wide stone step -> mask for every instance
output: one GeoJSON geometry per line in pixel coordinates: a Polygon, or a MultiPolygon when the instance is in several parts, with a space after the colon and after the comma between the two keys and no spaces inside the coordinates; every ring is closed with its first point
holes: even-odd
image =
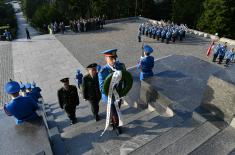
{"type": "MultiPolygon", "coordinates": [[[[205,123],[198,127],[199,124],[191,127],[192,128],[196,128],[193,131],[192,131],[188,133],[183,137],[167,147],[158,153],[156,154],[163,155],[173,155],[171,154],[178,155],[185,155],[189,153],[196,148],[206,141],[218,132],[219,132],[219,129],[209,122],[205,122],[205,123]]],[[[190,129],[190,125],[189,127],[190,129]]]]}
{"type": "Polygon", "coordinates": [[[231,153],[235,146],[235,129],[229,126],[210,139],[200,146],[197,149],[190,153],[190,155],[205,155],[209,154],[218,155],[225,155],[231,153]]]}
{"type": "MultiPolygon", "coordinates": [[[[78,123],[75,124],[71,126],[71,125],[68,126],[63,129],[63,132],[69,132],[75,128],[85,128],[83,127],[88,126],[95,123],[100,123],[100,122],[104,123],[106,115],[106,107],[104,107],[103,109],[102,107],[102,111],[101,109],[99,115],[101,119],[99,122],[96,122],[94,118],[91,114],[91,110],[89,108],[90,114],[82,116],[80,115],[82,114],[79,114],[78,119],[78,123]]],[[[122,111],[123,114],[127,113],[129,113],[127,112],[132,109],[127,109],[130,107],[128,105],[124,105],[121,107],[122,111]]]]}
{"type": "Polygon", "coordinates": [[[183,119],[177,116],[175,116],[171,118],[166,118],[159,116],[150,120],[150,122],[155,122],[156,124],[154,127],[150,128],[143,132],[139,132],[138,134],[133,136],[130,140],[124,142],[120,148],[117,148],[110,151],[110,154],[117,155],[121,154],[123,155],[127,154],[136,149],[147,143],[153,139],[154,138],[161,135],[169,130],[174,126],[181,123],[183,120],[183,119]]]}
{"type": "MultiPolygon", "coordinates": [[[[82,128],[72,128],[74,129],[69,132],[63,133],[61,135],[65,143],[67,150],[69,150],[69,154],[83,154],[94,148],[93,147],[94,143],[98,141],[101,137],[100,136],[105,126],[105,121],[103,120],[96,123],[96,122],[82,128]]],[[[146,109],[147,110],[141,110],[141,111],[135,108],[131,108],[131,107],[123,111],[123,119],[125,124],[127,124],[132,121],[137,119],[149,113],[150,112],[146,109]]],[[[105,134],[106,135],[110,135],[112,138],[115,133],[115,135],[117,134],[109,129],[108,129],[105,134]]]]}
{"type": "MultiPolygon", "coordinates": [[[[73,134],[71,133],[77,134],[77,131],[79,131],[84,128],[90,127],[91,126],[95,126],[95,127],[97,126],[104,125],[106,120],[106,112],[102,112],[104,113],[101,113],[101,120],[97,122],[94,120],[93,119],[89,121],[85,122],[79,122],[73,125],[71,125],[65,128],[64,130],[65,131],[61,133],[62,136],[71,135],[73,134]]],[[[127,105],[123,106],[122,107],[122,114],[126,116],[135,113],[139,112],[139,110],[135,108],[127,106],[127,105]]]]}
{"type": "MultiPolygon", "coordinates": [[[[160,125],[156,131],[160,133],[156,134],[146,135],[146,137],[148,137],[147,141],[146,141],[136,142],[136,139],[141,139],[137,137],[132,139],[131,143],[135,143],[136,145],[135,147],[131,146],[130,146],[128,151],[128,144],[126,147],[127,151],[131,152],[130,154],[136,155],[141,155],[145,153],[148,154],[154,154],[159,152],[185,135],[190,132],[196,127],[198,127],[201,123],[205,122],[204,118],[199,121],[192,118],[189,118],[185,121],[175,116],[177,118],[171,119],[160,125]],[[160,130],[166,128],[165,132],[159,132],[160,130]]],[[[123,149],[125,148],[123,145],[123,149]]]]}
{"type": "Polygon", "coordinates": [[[148,129],[150,129],[157,125],[158,125],[159,122],[153,120],[157,120],[159,115],[158,113],[154,111],[155,112],[150,112],[142,117],[136,117],[136,120],[133,121],[123,127],[122,128],[123,133],[122,134],[118,136],[114,134],[112,135],[104,134],[94,145],[94,149],[91,151],[92,153],[93,154],[98,152],[98,154],[104,154],[108,153],[112,154],[111,151],[112,150],[116,148],[120,148],[120,147],[125,141],[130,139],[134,136],[141,133],[145,132],[148,129]]]}
{"type": "MultiPolygon", "coordinates": [[[[59,107],[58,103],[51,106],[50,105],[51,110],[51,114],[53,114],[55,119],[56,120],[54,120],[58,127],[60,132],[66,132],[66,130],[70,130],[71,127],[69,118],[68,117],[64,110],[63,110],[59,107]]],[[[91,107],[89,103],[90,102],[84,101],[81,98],[80,104],[76,109],[76,116],[78,119],[79,124],[75,124],[81,126],[79,125],[87,124],[87,122],[92,121],[94,121],[94,118],[91,111],[91,107]]],[[[104,112],[106,108],[106,106],[105,105],[100,103],[100,107],[99,112],[104,119],[105,116],[104,112]]]]}

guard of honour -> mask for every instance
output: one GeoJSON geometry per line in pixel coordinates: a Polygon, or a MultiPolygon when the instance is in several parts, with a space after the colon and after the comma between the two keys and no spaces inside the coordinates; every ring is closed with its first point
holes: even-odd
{"type": "Polygon", "coordinates": [[[216,62],[217,58],[218,60],[218,64],[222,64],[222,63],[225,58],[225,65],[223,66],[228,67],[230,63],[234,60],[235,53],[234,48],[230,48],[230,50],[227,45],[227,43],[226,41],[223,45],[219,44],[221,43],[215,44],[215,41],[213,41],[209,47],[207,51],[207,56],[211,56],[210,55],[213,51],[213,55],[212,62],[216,62]]]}
{"type": "Polygon", "coordinates": [[[183,24],[179,25],[173,24],[174,23],[168,24],[154,24],[150,22],[147,22],[140,24],[138,34],[138,41],[141,42],[141,36],[144,35],[151,38],[159,40],[160,38],[162,43],[163,42],[166,40],[167,45],[169,42],[170,41],[175,42],[177,39],[181,41],[185,38],[186,30],[188,28],[184,25],[183,24]]]}
{"type": "MultiPolygon", "coordinates": [[[[91,110],[93,114],[96,121],[100,121],[99,110],[99,103],[101,99],[106,105],[110,104],[110,117],[106,117],[106,125],[111,125],[118,135],[122,133],[121,125],[122,127],[121,110],[120,112],[121,105],[123,101],[122,98],[117,99],[116,94],[108,95],[104,91],[105,80],[113,73],[117,71],[126,71],[125,65],[117,60],[117,49],[104,50],[106,51],[101,52],[104,56],[106,63],[106,65],[100,68],[100,66],[95,63],[93,63],[87,66],[88,75],[83,76],[78,69],[76,74],[76,78],[78,85],[79,90],[82,89],[82,95],[84,100],[89,102],[91,106],[91,110]]],[[[23,84],[22,82],[11,81],[6,83],[4,88],[6,93],[8,93],[12,97],[11,101],[3,106],[5,113],[10,116],[14,116],[16,120],[16,124],[21,124],[24,122],[30,122],[40,118],[38,113],[39,107],[43,100],[40,93],[41,89],[37,87],[35,82],[23,84]]],[[[66,111],[68,117],[71,121],[71,125],[77,123],[76,112],[76,107],[80,104],[79,97],[77,87],[74,85],[70,85],[69,78],[66,77],[60,80],[63,86],[57,91],[59,106],[66,111]]],[[[150,55],[154,50],[148,45],[143,46],[144,54],[140,59],[137,66],[140,70],[140,80],[143,80],[148,77],[153,76],[154,58],[150,55]]],[[[118,89],[124,85],[121,80],[115,84],[114,88],[118,89]]]]}

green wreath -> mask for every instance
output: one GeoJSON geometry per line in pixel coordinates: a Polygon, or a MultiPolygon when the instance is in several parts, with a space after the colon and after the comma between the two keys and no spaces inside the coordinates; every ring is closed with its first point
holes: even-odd
{"type": "MultiPolygon", "coordinates": [[[[122,78],[120,82],[123,82],[123,86],[125,87],[116,87],[117,93],[119,94],[119,98],[120,97],[126,96],[126,95],[130,90],[132,87],[133,83],[133,79],[131,74],[127,71],[122,71],[122,78]]],[[[103,88],[106,95],[108,96],[109,88],[110,83],[113,75],[113,73],[111,74],[105,79],[103,88]]]]}

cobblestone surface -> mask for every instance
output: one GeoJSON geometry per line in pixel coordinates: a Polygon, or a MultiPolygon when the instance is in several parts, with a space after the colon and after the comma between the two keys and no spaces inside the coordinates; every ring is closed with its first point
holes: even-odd
{"type": "MultiPolygon", "coordinates": [[[[116,23],[106,25],[104,30],[79,34],[70,33],[63,35],[59,34],[55,36],[73,55],[84,67],[90,63],[95,62],[99,63],[103,65],[104,63],[103,56],[99,52],[106,49],[115,48],[119,48],[118,55],[121,61],[125,63],[127,67],[131,67],[137,64],[141,54],[141,50],[142,44],[137,41],[137,32],[139,24],[143,22],[140,20],[134,21],[135,20],[116,23]]],[[[173,43],[167,44],[161,42],[150,38],[144,38],[144,42],[151,45],[155,50],[153,54],[154,58],[160,58],[171,54],[192,55],[198,57],[204,60],[209,61],[209,59],[205,55],[207,49],[209,45],[210,41],[209,39],[187,35],[187,39],[181,42],[177,41],[174,45],[173,43]]]]}
{"type": "MultiPolygon", "coordinates": [[[[4,86],[5,82],[9,81],[9,79],[13,79],[13,66],[12,49],[11,43],[7,42],[0,42],[0,105],[1,103],[0,107],[1,106],[3,105],[1,104],[9,101],[9,96],[5,93],[4,92],[4,86]]],[[[0,109],[0,120],[4,115],[3,113],[0,109]]]]}

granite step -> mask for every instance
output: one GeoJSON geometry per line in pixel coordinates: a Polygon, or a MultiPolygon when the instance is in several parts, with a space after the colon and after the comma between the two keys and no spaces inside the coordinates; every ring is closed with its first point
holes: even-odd
{"type": "MultiPolygon", "coordinates": [[[[109,154],[116,155],[122,154],[123,155],[127,154],[132,151],[140,147],[154,138],[166,132],[172,128],[172,127],[177,125],[178,124],[184,120],[180,117],[177,116],[177,115],[171,118],[165,118],[161,116],[158,116],[148,121],[156,124],[152,128],[148,128],[144,131],[143,132],[139,132],[134,135],[129,139],[124,142],[123,142],[121,146],[114,149],[109,152],[109,154]]],[[[143,126],[138,126],[136,127],[138,131],[138,128],[144,128],[144,123],[143,126]]],[[[131,129],[130,132],[132,132],[131,129]]]]}
{"type": "MultiPolygon", "coordinates": [[[[92,126],[98,126],[102,125],[104,126],[106,119],[106,112],[103,112],[101,115],[101,120],[97,122],[93,119],[89,121],[85,122],[79,122],[73,125],[71,125],[65,128],[63,133],[62,131],[61,133],[62,137],[67,135],[68,134],[77,134],[77,131],[82,130],[80,129],[86,128],[92,126]]],[[[141,109],[137,109],[133,107],[130,107],[126,105],[121,107],[122,111],[121,109],[123,115],[126,117],[128,117],[128,116],[139,112],[140,110],[141,109]]]]}
{"type": "MultiPolygon", "coordinates": [[[[57,125],[60,132],[65,132],[71,128],[70,121],[66,114],[64,110],[59,107],[58,103],[57,103],[51,106],[50,105],[51,113],[54,117],[55,118],[54,121],[57,125]]],[[[86,122],[94,121],[94,118],[91,111],[90,105],[87,101],[81,100],[79,106],[77,106],[76,111],[76,116],[78,120],[78,123],[73,126],[78,126],[83,125],[88,123],[86,122]]],[[[101,116],[101,118],[104,118],[105,116],[105,111],[106,107],[104,104],[100,104],[100,109],[99,109],[101,116]]]]}
{"type": "Polygon", "coordinates": [[[230,126],[229,126],[214,136],[197,148],[192,152],[191,151],[190,155],[207,155],[205,154],[221,155],[232,154],[233,151],[235,146],[235,129],[230,126]]]}
{"type": "Polygon", "coordinates": [[[148,114],[141,117],[137,118],[133,121],[123,127],[122,128],[123,133],[121,135],[117,136],[115,134],[113,135],[103,135],[94,145],[94,149],[90,151],[93,154],[98,152],[100,154],[104,154],[112,152],[110,151],[116,148],[120,148],[123,143],[127,140],[131,139],[132,137],[136,135],[144,132],[148,129],[150,129],[157,125],[158,125],[159,122],[155,121],[159,115],[158,113],[154,111],[155,112],[149,112],[148,114]]]}
{"type": "MultiPolygon", "coordinates": [[[[103,130],[105,125],[105,121],[104,120],[96,123],[93,123],[89,125],[82,128],[72,128],[74,129],[69,132],[63,133],[61,135],[63,139],[66,146],[67,150],[69,150],[69,154],[83,154],[94,148],[94,144],[97,142],[101,142],[100,139],[103,139],[104,141],[108,140],[101,137],[100,136],[103,130]]],[[[141,110],[134,108],[131,108],[131,107],[123,111],[123,119],[125,124],[127,124],[141,117],[150,113],[149,110],[141,110]]],[[[116,134],[117,133],[109,129],[106,131],[105,135],[107,138],[117,136],[116,134]]]]}
{"type": "Polygon", "coordinates": [[[228,154],[229,155],[235,155],[235,148],[228,154]]]}
{"type": "Polygon", "coordinates": [[[161,155],[172,155],[170,154],[179,155],[186,155],[199,146],[210,138],[218,132],[220,131],[218,128],[211,123],[210,122],[206,122],[202,124],[198,123],[198,125],[195,125],[194,130],[188,133],[184,136],[158,153],[156,154],[161,155]],[[199,127],[197,126],[200,125],[199,127]]]}
{"type": "MultiPolygon", "coordinates": [[[[99,115],[101,120],[98,122],[95,121],[94,117],[90,114],[87,115],[82,117],[81,116],[79,117],[78,115],[78,123],[75,124],[71,126],[71,125],[68,126],[64,128],[62,132],[69,132],[75,128],[84,128],[85,126],[89,126],[91,124],[98,123],[102,122],[100,123],[104,123],[106,118],[106,114],[105,109],[107,108],[102,108],[105,110],[100,111],[99,115]],[[84,118],[85,117],[87,118],[84,118]]],[[[122,113],[124,114],[129,113],[127,112],[132,109],[128,109],[129,107],[128,105],[124,105],[120,108],[122,109],[122,113]]],[[[90,108],[89,110],[91,111],[90,108]]]]}
{"type": "Polygon", "coordinates": [[[126,149],[126,152],[135,155],[149,154],[153,154],[157,153],[169,145],[173,143],[185,135],[190,132],[196,127],[201,126],[199,125],[206,121],[203,119],[195,120],[195,119],[191,117],[182,119],[180,116],[180,118],[176,115],[174,120],[173,118],[160,125],[159,126],[155,131],[159,133],[157,134],[147,135],[145,136],[149,138],[145,141],[141,141],[139,140],[140,138],[138,136],[133,138],[131,141],[126,143],[126,146],[122,146],[122,149],[126,149]],[[135,147],[134,147],[130,145],[128,149],[128,143],[136,143],[135,147]],[[160,131],[163,129],[166,128],[164,133],[160,131]],[[137,142],[138,139],[140,142],[137,142]],[[153,153],[152,149],[153,150],[155,151],[153,153]]]}

